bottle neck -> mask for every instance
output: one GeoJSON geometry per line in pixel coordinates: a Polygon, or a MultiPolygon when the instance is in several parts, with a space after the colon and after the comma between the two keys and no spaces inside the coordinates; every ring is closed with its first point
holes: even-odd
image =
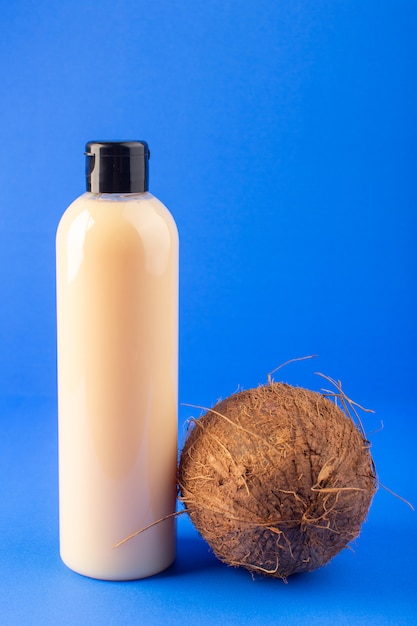
{"type": "Polygon", "coordinates": [[[92,192],[88,191],[83,194],[85,198],[93,201],[112,202],[125,202],[143,200],[149,199],[154,197],[149,191],[141,192],[128,192],[114,193],[92,192]]]}

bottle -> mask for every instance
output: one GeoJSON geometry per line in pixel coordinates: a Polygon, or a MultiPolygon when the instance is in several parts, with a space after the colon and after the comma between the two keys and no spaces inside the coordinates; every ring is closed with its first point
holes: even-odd
{"type": "Polygon", "coordinates": [[[60,555],[65,564],[80,574],[105,580],[129,580],[153,575],[167,568],[175,559],[175,521],[173,516],[151,527],[118,547],[113,547],[129,535],[175,512],[176,498],[177,436],[178,324],[178,235],[174,220],[166,207],[148,191],[148,144],[142,141],[116,142],[93,141],[86,144],[86,169],[87,191],[72,203],[61,218],[56,239],[59,471],[60,555]]]}

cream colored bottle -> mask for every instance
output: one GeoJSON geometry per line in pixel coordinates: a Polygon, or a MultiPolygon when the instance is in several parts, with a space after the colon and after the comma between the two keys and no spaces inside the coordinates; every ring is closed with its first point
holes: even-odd
{"type": "Polygon", "coordinates": [[[174,220],[164,205],[148,192],[148,145],[144,142],[89,142],[86,147],[88,191],[73,202],[64,214],[58,227],[56,243],[57,267],[57,307],[60,553],[65,564],[80,574],[100,579],[125,580],[145,577],[165,570],[175,559],[175,520],[171,518],[157,524],[118,547],[113,546],[132,533],[174,512],[176,500],[178,333],[178,236],[174,220]]]}

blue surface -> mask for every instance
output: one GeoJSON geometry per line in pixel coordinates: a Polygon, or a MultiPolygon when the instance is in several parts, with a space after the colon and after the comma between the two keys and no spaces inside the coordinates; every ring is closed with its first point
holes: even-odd
{"type": "MultiPolygon", "coordinates": [[[[256,579],[218,563],[184,517],[178,520],[178,560],[170,571],[152,579],[126,584],[91,581],[70,572],[59,561],[57,539],[56,419],[54,241],[57,222],[68,204],[83,191],[83,147],[88,139],[144,138],[151,146],[151,191],[167,204],[178,222],[181,241],[181,402],[208,406],[239,388],[265,382],[269,372],[288,359],[314,353],[320,358],[288,366],[277,378],[319,390],[323,383],[313,374],[316,369],[341,380],[349,396],[377,411],[365,417],[381,482],[417,505],[414,461],[416,434],[416,233],[417,57],[417,4],[412,0],[219,1],[65,0],[59,2],[1,1],[0,63],[0,184],[0,289],[0,622],[6,624],[176,624],[183,623],[376,624],[412,624],[416,622],[415,579],[417,513],[380,488],[354,553],[346,550],[324,569],[288,582],[256,579]]],[[[199,411],[181,406],[179,428],[182,441],[186,419],[199,411]]]]}

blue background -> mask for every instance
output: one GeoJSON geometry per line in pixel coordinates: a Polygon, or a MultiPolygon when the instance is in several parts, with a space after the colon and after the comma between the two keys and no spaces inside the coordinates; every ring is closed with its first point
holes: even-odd
{"type": "MultiPolygon", "coordinates": [[[[416,433],[416,281],[417,5],[413,0],[257,0],[153,0],[1,1],[0,42],[0,286],[2,295],[0,309],[0,616],[6,624],[181,624],[185,622],[240,624],[411,624],[415,618],[416,514],[402,502],[380,488],[354,554],[346,550],[325,569],[282,585],[279,581],[257,580],[218,563],[184,517],[179,520],[178,562],[167,574],[137,583],[112,584],[82,579],[59,562],[57,537],[55,318],[54,238],[58,220],[69,203],[84,190],[84,143],[91,139],[145,138],[152,148],[150,190],[171,208],[181,236],[181,315],[180,402],[208,406],[239,388],[265,383],[268,373],[288,359],[315,353],[319,358],[290,365],[275,377],[320,390],[316,369],[341,380],[348,395],[377,411],[364,417],[381,482],[417,505],[414,462],[416,433]]],[[[181,405],[179,430],[182,441],[186,418],[199,412],[181,405]]]]}

